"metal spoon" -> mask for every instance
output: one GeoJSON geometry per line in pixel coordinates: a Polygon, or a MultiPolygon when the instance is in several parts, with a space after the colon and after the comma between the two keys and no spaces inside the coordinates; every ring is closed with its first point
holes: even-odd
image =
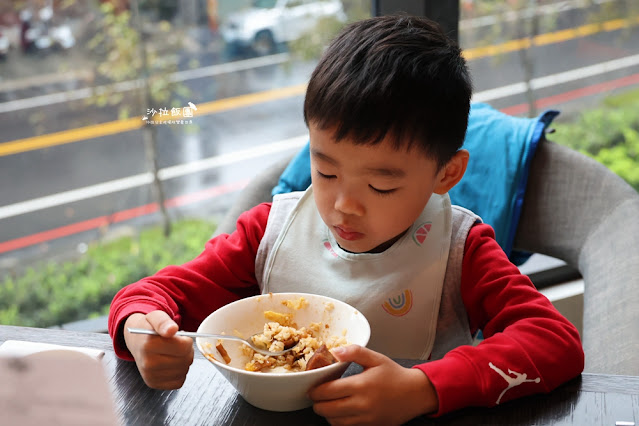
{"type": "MultiPolygon", "coordinates": [[[[244,339],[236,336],[217,334],[202,333],[183,331],[179,331],[174,335],[196,338],[196,337],[209,338],[213,338],[238,341],[245,344],[255,351],[267,356],[277,356],[282,355],[292,350],[299,342],[289,348],[282,351],[272,352],[259,347],[252,341],[252,336],[248,339],[244,339]]],[[[133,328],[127,327],[127,329],[130,333],[137,334],[160,335],[154,330],[139,328],[133,328]]],[[[254,335],[260,334],[258,332],[254,335]]]]}

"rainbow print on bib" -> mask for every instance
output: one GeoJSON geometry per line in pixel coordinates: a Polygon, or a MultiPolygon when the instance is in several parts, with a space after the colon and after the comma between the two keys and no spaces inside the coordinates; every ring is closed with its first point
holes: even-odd
{"type": "Polygon", "coordinates": [[[411,290],[404,290],[401,294],[395,297],[387,298],[389,299],[382,304],[383,309],[388,313],[394,316],[402,316],[408,313],[412,306],[412,294],[411,290]]]}

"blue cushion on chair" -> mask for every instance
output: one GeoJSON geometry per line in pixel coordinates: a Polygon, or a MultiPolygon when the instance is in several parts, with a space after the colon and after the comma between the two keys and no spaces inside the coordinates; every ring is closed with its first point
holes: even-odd
{"type": "Polygon", "coordinates": [[[272,189],[272,196],[283,193],[287,193],[297,191],[302,191],[308,188],[311,184],[310,163],[310,145],[308,141],[306,144],[291,161],[283,172],[279,179],[278,184],[272,189]]]}
{"type": "MultiPolygon", "coordinates": [[[[512,246],[520,216],[526,187],[530,163],[539,142],[548,126],[560,112],[552,110],[546,111],[536,118],[524,118],[507,115],[484,103],[473,103],[470,110],[468,126],[463,148],[469,150],[470,158],[467,170],[463,178],[450,192],[451,202],[469,209],[481,216],[484,222],[490,224],[495,230],[497,241],[514,263],[521,264],[528,256],[522,253],[512,252],[512,246]]],[[[311,184],[309,143],[307,143],[286,168],[272,194],[277,194],[306,189],[311,184]]]]}
{"type": "Polygon", "coordinates": [[[496,240],[513,261],[511,251],[522,208],[530,165],[538,144],[547,127],[560,112],[552,110],[546,111],[536,118],[528,118],[514,117],[503,113],[486,104],[474,103],[471,108],[466,136],[463,147],[469,151],[470,157],[468,168],[463,178],[450,192],[451,201],[476,213],[495,229],[496,240]]]}

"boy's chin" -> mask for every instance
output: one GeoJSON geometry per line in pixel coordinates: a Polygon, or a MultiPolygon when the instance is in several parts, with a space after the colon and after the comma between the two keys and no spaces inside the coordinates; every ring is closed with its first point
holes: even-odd
{"type": "Polygon", "coordinates": [[[363,244],[361,241],[350,241],[342,239],[337,236],[334,236],[338,244],[341,249],[347,252],[358,254],[359,253],[364,253],[369,250],[367,247],[368,245],[363,244]]]}

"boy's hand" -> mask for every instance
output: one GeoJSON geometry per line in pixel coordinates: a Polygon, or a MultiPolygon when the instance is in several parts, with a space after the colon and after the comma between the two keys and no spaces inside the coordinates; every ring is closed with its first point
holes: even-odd
{"type": "Polygon", "coordinates": [[[164,311],[153,311],[146,315],[139,313],[133,314],[127,318],[124,327],[124,339],[127,347],[133,356],[144,381],[151,388],[167,390],[180,388],[184,383],[189,368],[193,361],[194,356],[193,341],[190,337],[174,336],[178,329],[177,325],[164,311]],[[134,334],[127,332],[127,327],[153,329],[161,336],[134,334]]]}
{"type": "Polygon", "coordinates": [[[435,390],[425,374],[417,369],[405,368],[383,355],[357,345],[351,345],[346,347],[336,348],[331,351],[339,361],[351,361],[359,364],[365,369],[362,373],[321,384],[309,391],[309,396],[314,402],[313,408],[316,413],[324,417],[333,425],[351,425],[355,424],[380,425],[400,425],[420,415],[436,411],[439,406],[435,390]]]}

